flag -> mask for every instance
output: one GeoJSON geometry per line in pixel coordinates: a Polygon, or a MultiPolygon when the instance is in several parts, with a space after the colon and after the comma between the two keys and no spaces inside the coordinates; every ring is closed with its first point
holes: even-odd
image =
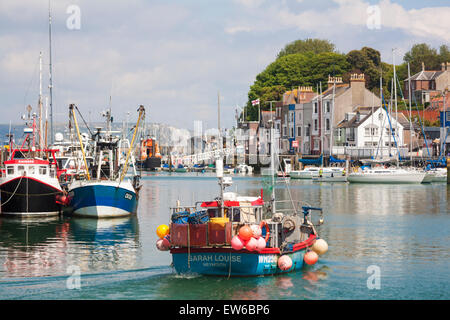
{"type": "Polygon", "coordinates": [[[257,105],[261,104],[260,103],[260,100],[258,99],[254,100],[252,100],[252,106],[257,105]]]}

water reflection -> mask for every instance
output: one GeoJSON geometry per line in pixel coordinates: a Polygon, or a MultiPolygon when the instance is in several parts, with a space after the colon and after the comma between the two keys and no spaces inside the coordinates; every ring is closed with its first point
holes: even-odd
{"type": "Polygon", "coordinates": [[[22,219],[0,218],[0,267],[0,275],[8,277],[19,277],[65,275],[68,266],[78,266],[82,272],[88,272],[132,268],[137,265],[139,254],[138,226],[136,217],[131,217],[115,219],[101,219],[71,218],[56,217],[44,219],[22,219]]]}

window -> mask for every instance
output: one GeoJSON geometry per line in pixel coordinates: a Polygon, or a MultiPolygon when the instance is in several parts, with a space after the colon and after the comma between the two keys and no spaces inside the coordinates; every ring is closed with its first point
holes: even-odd
{"type": "Polygon", "coordinates": [[[287,127],[285,126],[283,126],[283,136],[286,136],[287,134],[287,127]]]}
{"type": "Polygon", "coordinates": [[[7,169],[7,174],[9,175],[13,175],[14,173],[14,167],[12,166],[8,166],[7,169]]]}
{"type": "Polygon", "coordinates": [[[298,126],[297,129],[297,136],[301,136],[301,126],[298,126]]]}
{"type": "Polygon", "coordinates": [[[23,175],[25,170],[25,167],[23,166],[18,166],[18,173],[21,175],[23,175]]]}
{"type": "Polygon", "coordinates": [[[314,130],[317,131],[318,129],[318,121],[316,118],[314,121],[314,130]]]}
{"type": "Polygon", "coordinates": [[[294,136],[294,127],[289,128],[291,129],[290,132],[291,133],[290,136],[292,139],[294,136]]]}
{"type": "Polygon", "coordinates": [[[383,119],[383,114],[380,112],[378,117],[381,122],[383,119]]]}
{"type": "Polygon", "coordinates": [[[319,148],[319,140],[315,140],[314,143],[314,150],[318,150],[319,148]]]}
{"type": "Polygon", "coordinates": [[[310,136],[310,126],[309,125],[305,128],[306,130],[305,135],[308,136],[310,136]]]}
{"type": "Polygon", "coordinates": [[[314,104],[314,113],[318,113],[318,104],[316,101],[314,104]]]}
{"type": "Polygon", "coordinates": [[[450,120],[450,112],[448,111],[445,112],[446,116],[446,122],[449,122],[450,120]]]}
{"type": "Polygon", "coordinates": [[[301,112],[298,112],[298,121],[301,121],[302,117],[301,112]]]}
{"type": "Polygon", "coordinates": [[[330,101],[327,101],[326,104],[326,112],[328,112],[329,113],[331,108],[330,107],[331,103],[330,105],[330,101]]]}
{"type": "Polygon", "coordinates": [[[50,175],[53,179],[56,175],[56,172],[54,168],[51,168],[50,171],[50,175]]]}
{"type": "Polygon", "coordinates": [[[35,166],[29,166],[28,169],[29,174],[35,174],[35,166]]]}
{"type": "Polygon", "coordinates": [[[47,174],[47,170],[45,169],[48,169],[44,166],[40,166],[39,169],[39,174],[45,175],[47,174]]]}
{"type": "Polygon", "coordinates": [[[330,119],[327,118],[326,121],[326,130],[329,131],[330,129],[330,119]]]}

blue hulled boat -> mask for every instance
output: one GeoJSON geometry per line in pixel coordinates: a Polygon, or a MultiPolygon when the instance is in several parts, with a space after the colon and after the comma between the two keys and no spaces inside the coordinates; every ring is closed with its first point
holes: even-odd
{"type": "MultiPolygon", "coordinates": [[[[81,146],[85,168],[90,168],[80,179],[80,175],[69,184],[68,189],[71,209],[74,215],[99,218],[108,217],[121,217],[136,213],[138,204],[139,182],[139,177],[136,171],[134,158],[132,154],[134,141],[139,127],[140,120],[144,117],[145,111],[143,105],[138,109],[139,115],[131,143],[123,137],[113,136],[110,127],[110,112],[106,113],[107,121],[107,131],[103,135],[99,127],[97,132],[93,137],[94,142],[92,144],[95,163],[89,165],[86,160],[82,142],[81,146]],[[134,174],[132,179],[126,177],[130,161],[133,165],[134,174]],[[127,151],[126,158],[124,152],[127,151]]],[[[79,131],[76,121],[75,113],[72,112],[78,135],[79,131]]]]}

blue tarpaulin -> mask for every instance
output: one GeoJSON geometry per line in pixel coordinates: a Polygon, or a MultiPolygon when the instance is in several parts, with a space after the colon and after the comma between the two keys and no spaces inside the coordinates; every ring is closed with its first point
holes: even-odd
{"type": "Polygon", "coordinates": [[[322,162],[322,154],[319,158],[315,159],[299,159],[299,163],[300,162],[304,164],[321,164],[322,162]]]}
{"type": "Polygon", "coordinates": [[[334,163],[343,163],[347,162],[345,160],[341,160],[333,157],[334,156],[330,156],[329,162],[334,163]]]}

